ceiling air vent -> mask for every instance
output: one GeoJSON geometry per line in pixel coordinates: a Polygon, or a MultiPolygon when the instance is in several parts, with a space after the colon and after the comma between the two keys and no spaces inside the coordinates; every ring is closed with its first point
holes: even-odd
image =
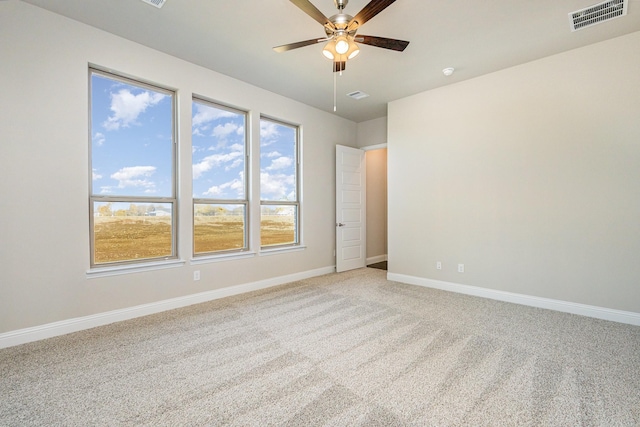
{"type": "Polygon", "coordinates": [[[620,17],[627,14],[628,0],[608,0],[601,3],[588,7],[584,9],[569,13],[569,17],[572,31],[576,31],[580,29],[594,25],[620,17]]]}
{"type": "Polygon", "coordinates": [[[353,91],[355,92],[348,93],[347,96],[357,100],[359,100],[370,96],[368,94],[361,91],[353,91]]]}
{"type": "Polygon", "coordinates": [[[158,8],[161,8],[164,4],[167,1],[165,0],[141,0],[146,3],[154,6],[158,8]]]}

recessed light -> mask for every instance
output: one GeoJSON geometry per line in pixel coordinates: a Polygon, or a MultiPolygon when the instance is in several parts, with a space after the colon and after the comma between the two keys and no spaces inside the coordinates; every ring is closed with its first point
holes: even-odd
{"type": "Polygon", "coordinates": [[[450,76],[454,73],[455,69],[451,67],[450,67],[443,69],[443,74],[446,76],[450,76]]]}

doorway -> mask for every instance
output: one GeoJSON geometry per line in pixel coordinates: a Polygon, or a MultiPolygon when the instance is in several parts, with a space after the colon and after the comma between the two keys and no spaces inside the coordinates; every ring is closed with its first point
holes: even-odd
{"type": "Polygon", "coordinates": [[[386,143],[359,149],[336,145],[336,272],[369,266],[386,270],[387,266],[387,154],[386,143]]]}
{"type": "Polygon", "coordinates": [[[366,265],[374,268],[387,269],[387,157],[387,148],[386,144],[382,144],[363,148],[365,150],[366,172],[366,237],[367,241],[366,252],[366,265]]]}

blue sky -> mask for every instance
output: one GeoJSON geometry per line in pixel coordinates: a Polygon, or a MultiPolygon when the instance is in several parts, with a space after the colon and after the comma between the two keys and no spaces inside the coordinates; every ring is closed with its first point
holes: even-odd
{"type": "MultiPolygon", "coordinates": [[[[246,116],[242,113],[234,112],[202,102],[194,102],[192,108],[193,194],[195,198],[232,199],[244,199],[245,149],[246,116]]],[[[260,183],[262,200],[296,200],[295,170],[295,128],[267,120],[260,120],[260,183]]]]}
{"type": "Polygon", "coordinates": [[[192,102],[192,160],[193,194],[194,198],[238,200],[245,198],[245,153],[246,119],[245,114],[219,108],[200,102],[192,102]]]}
{"type": "Polygon", "coordinates": [[[295,173],[296,165],[296,128],[267,120],[261,120],[260,127],[260,186],[261,200],[277,201],[281,200],[296,201],[296,177],[295,173]]]}
{"type": "MultiPolygon", "coordinates": [[[[93,74],[91,79],[92,91],[92,107],[91,114],[93,194],[109,196],[129,196],[172,197],[172,100],[169,94],[131,85],[93,74]]],[[[237,200],[245,198],[245,149],[246,115],[199,101],[192,103],[192,164],[193,194],[194,198],[237,200]]],[[[295,128],[267,120],[261,120],[260,133],[260,176],[261,196],[263,200],[296,200],[295,165],[295,128]]]]}
{"type": "Polygon", "coordinates": [[[92,89],[92,107],[91,112],[93,193],[97,195],[168,197],[172,197],[172,99],[169,95],[119,82],[94,74],[91,81],[92,89]]]}

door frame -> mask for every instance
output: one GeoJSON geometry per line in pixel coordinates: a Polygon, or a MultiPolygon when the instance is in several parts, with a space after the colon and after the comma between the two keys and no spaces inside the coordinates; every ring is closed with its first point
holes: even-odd
{"type": "MultiPolygon", "coordinates": [[[[368,151],[373,151],[381,149],[387,149],[387,164],[388,162],[388,145],[385,141],[384,143],[359,147],[361,150],[365,151],[365,163],[366,161],[366,156],[368,151]]],[[[370,259],[365,253],[365,264],[368,265],[379,262],[388,260],[388,253],[370,259]]],[[[373,170],[370,171],[367,167],[366,174],[377,171],[373,170]]],[[[385,234],[388,234],[387,226],[385,223],[385,234]]],[[[365,224],[364,232],[367,233],[367,225],[365,224]]],[[[388,173],[388,169],[385,178],[385,182],[387,181],[388,173]]],[[[385,204],[385,208],[387,208],[388,200],[385,204]]],[[[388,240],[388,235],[387,236],[387,242],[388,240]]]]}

